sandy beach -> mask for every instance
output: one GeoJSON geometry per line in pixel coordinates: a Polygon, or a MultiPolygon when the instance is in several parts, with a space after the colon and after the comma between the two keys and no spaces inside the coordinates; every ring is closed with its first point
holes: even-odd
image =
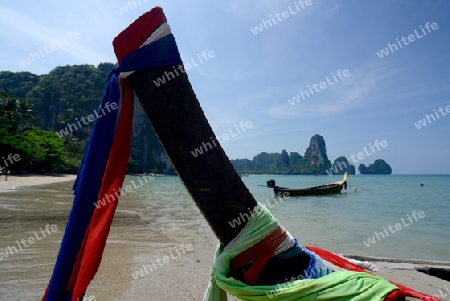
{"type": "Polygon", "coordinates": [[[7,181],[5,181],[5,176],[0,176],[0,191],[4,191],[13,190],[20,187],[49,184],[61,182],[75,180],[76,175],[66,174],[44,175],[31,174],[27,175],[8,175],[7,181]]]}
{"type": "MultiPolygon", "coordinates": [[[[151,301],[186,300],[201,300],[208,284],[215,246],[217,241],[214,234],[188,195],[177,186],[171,186],[174,180],[161,178],[157,185],[151,184],[121,197],[110,232],[99,270],[88,288],[85,300],[96,301],[147,300],[151,301]],[[160,261],[164,257],[169,258],[168,262],[160,261]]],[[[8,177],[8,181],[0,178],[0,198],[3,197],[3,212],[0,207],[0,227],[5,234],[0,245],[0,249],[14,245],[17,240],[31,236],[33,232],[47,224],[56,224],[59,231],[23,251],[5,258],[0,268],[0,300],[37,300],[43,293],[53,268],[69,213],[72,207],[71,181],[75,180],[75,175],[30,175],[8,177]],[[47,185],[29,189],[25,186],[47,185]]],[[[389,264],[378,258],[372,260],[380,269],[379,275],[413,287],[429,294],[439,294],[449,287],[449,282],[417,272],[414,268],[418,263],[389,264]]],[[[234,301],[238,298],[229,296],[228,300],[234,301]]],[[[433,263],[421,263],[426,267],[433,263]]],[[[127,181],[136,178],[128,177],[127,181]]]]}
{"type": "MultiPolygon", "coordinates": [[[[141,219],[129,204],[133,197],[128,195],[121,198],[114,220],[99,270],[87,290],[85,300],[148,300],[152,301],[171,300],[201,300],[208,284],[216,241],[215,236],[205,222],[200,225],[189,229],[169,223],[153,227],[142,223],[141,219]],[[165,256],[170,256],[170,262],[145,273],[136,280],[131,274],[165,256]],[[176,254],[176,248],[181,250],[180,245],[190,245],[193,249],[176,254]]],[[[17,239],[30,236],[34,231],[48,223],[57,225],[59,231],[27,249],[1,261],[10,264],[0,266],[0,295],[11,300],[33,300],[42,295],[53,269],[73,199],[69,182],[64,192],[58,189],[60,182],[73,181],[76,175],[34,175],[20,176],[10,175],[7,181],[0,177],[0,194],[7,198],[14,207],[19,202],[24,211],[13,211],[13,216],[5,215],[3,221],[7,233],[0,245],[0,250],[9,245],[14,245],[17,239]],[[8,224],[14,222],[21,226],[14,229],[9,228],[8,224]],[[52,200],[57,189],[59,191],[56,202],[52,200]],[[30,191],[29,188],[37,185],[44,185],[30,191]],[[14,192],[13,199],[9,192],[14,192]],[[31,193],[34,198],[28,199],[31,193]]],[[[239,300],[231,296],[228,300],[239,300]]],[[[0,210],[0,217],[6,214],[0,210]]]]}

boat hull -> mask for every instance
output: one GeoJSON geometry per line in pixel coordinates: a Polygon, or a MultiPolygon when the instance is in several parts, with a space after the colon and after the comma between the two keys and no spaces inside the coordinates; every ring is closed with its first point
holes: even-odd
{"type": "Polygon", "coordinates": [[[286,196],[287,193],[290,196],[299,196],[314,195],[335,194],[340,193],[344,185],[344,180],[339,182],[324,185],[306,188],[300,189],[293,189],[282,187],[277,186],[273,188],[275,194],[278,195],[286,196]]]}

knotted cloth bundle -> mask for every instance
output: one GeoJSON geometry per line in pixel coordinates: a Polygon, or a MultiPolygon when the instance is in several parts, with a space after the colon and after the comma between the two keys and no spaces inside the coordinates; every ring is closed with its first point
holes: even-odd
{"type": "MultiPolygon", "coordinates": [[[[383,278],[364,273],[346,271],[342,272],[335,272],[316,279],[305,279],[292,281],[282,285],[257,285],[251,286],[226,275],[230,273],[230,264],[231,260],[257,243],[279,227],[278,222],[262,204],[258,203],[258,207],[254,210],[251,218],[239,235],[223,249],[218,245],[211,273],[211,281],[204,297],[204,301],[223,301],[227,300],[225,292],[235,296],[242,300],[256,301],[267,300],[280,300],[284,301],[305,300],[311,301],[316,300],[352,300],[356,301],[377,300],[384,300],[387,295],[398,288],[383,278]]],[[[322,260],[318,256],[308,269],[320,269],[318,263],[322,260]]],[[[312,251],[312,255],[317,256],[312,251]]]]}

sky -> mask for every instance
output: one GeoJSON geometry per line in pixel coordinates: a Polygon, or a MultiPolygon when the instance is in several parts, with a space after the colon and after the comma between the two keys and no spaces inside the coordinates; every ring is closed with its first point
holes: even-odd
{"type": "Polygon", "coordinates": [[[329,158],[333,160],[340,156],[353,157],[355,165],[373,163],[375,159],[382,158],[390,164],[394,174],[450,174],[450,6],[450,2],[445,0],[428,1],[422,0],[373,1],[349,0],[209,1],[204,0],[176,1],[135,0],[131,1],[82,0],[66,2],[48,0],[34,1],[16,0],[0,4],[1,71],[28,71],[38,74],[46,74],[59,65],[98,64],[102,62],[116,62],[112,46],[113,38],[141,15],[155,6],[163,7],[184,62],[195,60],[198,65],[186,72],[208,120],[217,136],[232,131],[235,136],[221,144],[230,159],[251,158],[261,152],[297,152],[303,155],[313,134],[324,136],[329,158]],[[212,50],[214,55],[200,63],[198,56],[212,50]],[[238,135],[235,126],[241,123],[251,122],[251,127],[242,127],[238,135]],[[41,53],[41,57],[29,53],[41,53]]]}

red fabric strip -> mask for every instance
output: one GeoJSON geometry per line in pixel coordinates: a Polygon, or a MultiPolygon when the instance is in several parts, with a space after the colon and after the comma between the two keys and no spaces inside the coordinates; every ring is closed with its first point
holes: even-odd
{"type": "Polygon", "coordinates": [[[399,290],[393,290],[385,297],[384,301],[395,301],[402,300],[407,296],[403,291],[399,290]]]}
{"type": "MultiPolygon", "coordinates": [[[[367,271],[343,258],[333,253],[318,247],[306,246],[307,249],[313,252],[323,259],[328,261],[334,264],[339,267],[343,268],[350,271],[360,272],[364,272],[368,273],[367,271]]],[[[390,294],[386,297],[385,301],[392,301],[399,300],[404,297],[407,296],[413,297],[421,300],[428,301],[440,301],[440,299],[428,295],[417,291],[397,283],[390,281],[390,282],[398,287],[401,292],[397,293],[392,293],[397,291],[396,289],[390,294]]]]}
{"type": "Polygon", "coordinates": [[[277,248],[287,237],[286,230],[280,225],[275,231],[256,244],[240,254],[231,261],[231,276],[240,268],[252,262],[252,264],[244,273],[244,277],[243,282],[249,285],[253,285],[256,283],[268,262],[273,255],[277,248]]]}
{"type": "Polygon", "coordinates": [[[167,21],[162,8],[160,7],[156,7],[149,11],[145,13],[136,20],[131,24],[117,36],[114,38],[113,43],[114,51],[118,60],[119,65],[122,58],[126,55],[139,48],[156,29],[163,23],[167,21]]]}
{"type": "Polygon", "coordinates": [[[127,79],[121,79],[123,98],[122,107],[111,151],[102,182],[101,188],[99,192],[98,199],[102,199],[107,195],[114,200],[104,206],[95,209],[87,231],[68,286],[68,291],[73,292],[72,300],[77,301],[86,290],[88,285],[95,275],[100,265],[107,238],[118,202],[118,197],[126,172],[130,150],[132,131],[134,100],[133,92],[130,87],[127,79]]]}

